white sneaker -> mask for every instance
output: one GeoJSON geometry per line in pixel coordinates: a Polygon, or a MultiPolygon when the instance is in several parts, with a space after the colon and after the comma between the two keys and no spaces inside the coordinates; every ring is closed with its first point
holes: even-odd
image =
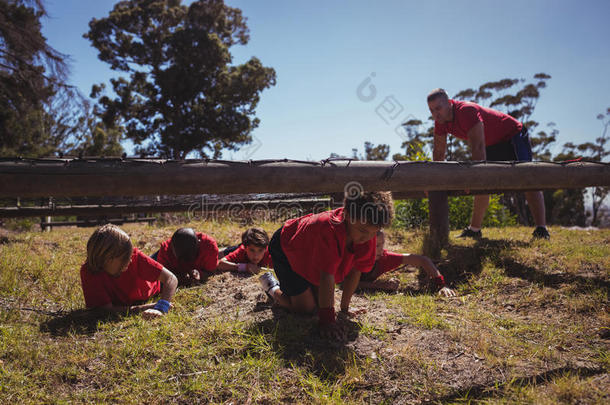
{"type": "Polygon", "coordinates": [[[264,290],[267,294],[270,294],[271,290],[275,287],[279,287],[279,281],[275,278],[271,272],[267,272],[259,276],[259,280],[264,290]]]}

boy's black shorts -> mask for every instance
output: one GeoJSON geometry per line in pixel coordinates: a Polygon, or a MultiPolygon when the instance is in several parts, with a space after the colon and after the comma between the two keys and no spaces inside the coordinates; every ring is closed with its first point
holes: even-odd
{"type": "Polygon", "coordinates": [[[378,262],[376,261],[371,271],[361,273],[360,280],[361,281],[372,282],[376,280],[380,275],[378,269],[378,262]]]}
{"type": "Polygon", "coordinates": [[[274,266],[274,270],[279,281],[281,291],[288,296],[296,296],[301,294],[309,288],[313,289],[314,285],[295,272],[293,270],[286,256],[282,249],[280,241],[282,227],[273,234],[269,244],[269,250],[274,266]]]}

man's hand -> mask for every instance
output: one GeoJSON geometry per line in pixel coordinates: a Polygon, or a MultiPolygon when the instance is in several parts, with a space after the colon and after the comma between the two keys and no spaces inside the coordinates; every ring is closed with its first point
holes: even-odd
{"type": "Polygon", "coordinates": [[[154,309],[151,308],[146,310],[142,313],[142,317],[147,320],[148,320],[156,318],[161,317],[164,315],[161,311],[154,309]]]}
{"type": "Polygon", "coordinates": [[[456,297],[457,295],[455,291],[447,287],[444,287],[440,289],[438,293],[440,296],[449,297],[456,297]]]}

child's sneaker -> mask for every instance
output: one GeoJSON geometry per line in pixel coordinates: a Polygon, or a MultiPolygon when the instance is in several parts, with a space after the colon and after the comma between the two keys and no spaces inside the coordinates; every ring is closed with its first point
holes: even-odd
{"type": "Polygon", "coordinates": [[[279,281],[275,278],[271,272],[267,272],[262,274],[259,278],[259,280],[264,290],[269,297],[273,299],[272,294],[274,288],[279,288],[279,281]]]}

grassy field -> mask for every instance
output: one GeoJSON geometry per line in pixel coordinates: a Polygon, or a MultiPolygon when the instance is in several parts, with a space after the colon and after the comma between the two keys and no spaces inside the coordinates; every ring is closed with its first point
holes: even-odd
{"type": "MultiPolygon", "coordinates": [[[[78,271],[85,257],[85,245],[92,229],[59,229],[49,233],[5,233],[0,236],[0,403],[118,402],[123,403],[479,403],[610,403],[610,316],[608,294],[610,287],[610,230],[582,231],[551,228],[552,241],[530,241],[530,228],[484,229],[485,238],[479,241],[457,239],[455,233],[438,264],[460,296],[454,299],[439,298],[419,285],[417,271],[391,274],[402,282],[398,293],[358,292],[352,306],[368,310],[354,320],[343,320],[350,331],[347,344],[324,341],[317,334],[315,318],[296,316],[270,305],[254,277],[246,278],[230,273],[216,274],[200,286],[178,290],[173,311],[161,319],[147,322],[140,317],[98,318],[85,310],[78,271]]],[[[149,255],[177,228],[126,224],[135,245],[149,255]]],[[[235,223],[190,223],[196,229],[213,235],[221,246],[237,242],[242,229],[235,223]]],[[[398,252],[421,252],[423,233],[391,229],[387,247],[398,252]]],[[[271,233],[279,224],[265,223],[264,228],[271,233]]]]}

